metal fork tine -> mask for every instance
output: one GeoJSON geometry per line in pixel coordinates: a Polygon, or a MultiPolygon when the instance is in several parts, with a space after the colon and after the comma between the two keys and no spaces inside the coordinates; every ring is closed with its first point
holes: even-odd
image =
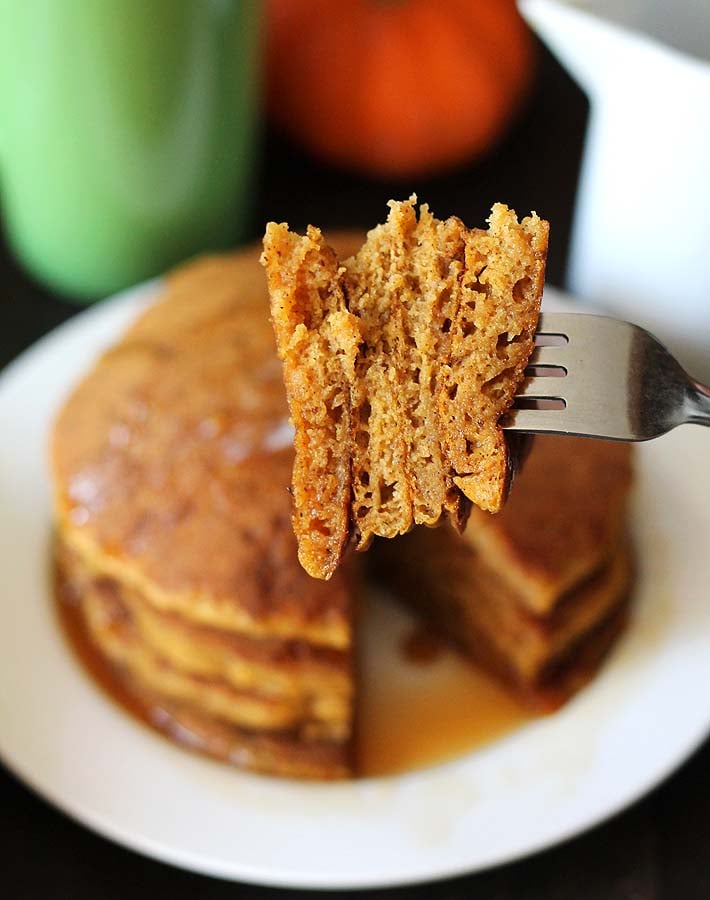
{"type": "Polygon", "coordinates": [[[540,346],[535,348],[530,358],[530,365],[554,365],[561,366],[568,368],[570,361],[570,348],[568,344],[561,346],[540,346]]]}
{"type": "Polygon", "coordinates": [[[517,431],[533,433],[542,433],[565,434],[570,433],[566,417],[566,410],[513,409],[500,421],[503,428],[512,428],[517,431]]]}
{"type": "Polygon", "coordinates": [[[516,393],[516,397],[539,398],[565,398],[565,386],[566,378],[554,378],[542,376],[527,377],[516,393]]]}
{"type": "Polygon", "coordinates": [[[566,409],[513,409],[506,419],[517,430],[579,434],[590,433],[590,423],[603,422],[610,415],[617,421],[627,422],[626,406],[627,400],[622,390],[613,390],[614,386],[625,385],[626,354],[618,354],[599,365],[599,348],[604,346],[604,322],[595,317],[578,314],[550,313],[541,315],[537,334],[563,335],[568,339],[564,345],[536,347],[530,361],[531,365],[562,365],[568,372],[564,378],[532,378],[525,381],[519,391],[519,396],[530,398],[563,398],[566,403],[566,409]],[[605,386],[601,393],[588,390],[589,385],[602,382],[605,386]]]}
{"type": "Polygon", "coordinates": [[[575,434],[624,440],[643,440],[657,436],[684,422],[710,423],[710,389],[692,381],[666,349],[650,334],[637,326],[607,317],[574,313],[546,313],[541,316],[537,332],[539,336],[563,335],[567,342],[554,345],[541,340],[530,357],[529,376],[519,389],[514,407],[500,420],[503,428],[534,433],[575,434]],[[534,366],[565,368],[565,377],[550,377],[555,373],[534,366]],[[553,408],[553,401],[564,400],[565,408],[553,408]]]}

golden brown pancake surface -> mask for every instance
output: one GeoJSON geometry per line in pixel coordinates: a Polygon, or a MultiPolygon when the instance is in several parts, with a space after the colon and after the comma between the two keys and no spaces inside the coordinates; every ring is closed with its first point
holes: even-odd
{"type": "Polygon", "coordinates": [[[235,257],[211,258],[188,266],[167,279],[165,298],[146,313],[115,348],[109,350],[70,398],[58,417],[51,444],[58,519],[64,538],[89,564],[139,588],[159,609],[177,611],[196,621],[251,634],[304,639],[341,648],[349,642],[349,600],[342,583],[327,588],[312,581],[293,561],[296,546],[291,527],[288,488],[292,463],[292,440],[279,363],[275,356],[263,275],[252,251],[235,257]]]}

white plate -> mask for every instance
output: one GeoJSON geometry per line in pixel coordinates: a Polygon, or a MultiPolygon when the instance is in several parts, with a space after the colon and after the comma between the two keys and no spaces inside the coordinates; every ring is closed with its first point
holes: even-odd
{"type": "Polygon", "coordinates": [[[149,285],[86,312],[48,336],[7,369],[0,379],[0,595],[3,606],[0,633],[0,755],[16,774],[61,809],[102,834],[146,854],[200,872],[253,882],[294,887],[359,887],[393,885],[469,872],[520,857],[570,837],[622,809],[666,777],[705,738],[710,722],[710,512],[709,434],[689,426],[640,448],[634,519],[640,564],[635,621],[599,677],[561,712],[530,724],[479,751],[449,763],[401,776],[341,784],[304,784],[243,774],[184,752],[128,718],[99,692],[80,670],[60,637],[50,607],[46,562],[50,525],[50,497],[45,467],[45,447],[52,417],[69,387],[156,291],[149,285]]]}

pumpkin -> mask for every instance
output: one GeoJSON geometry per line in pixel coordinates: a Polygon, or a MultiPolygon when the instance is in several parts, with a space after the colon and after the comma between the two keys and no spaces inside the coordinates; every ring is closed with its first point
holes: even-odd
{"type": "Polygon", "coordinates": [[[334,164],[381,176],[406,176],[434,172],[486,152],[506,128],[532,78],[534,44],[513,0],[269,0],[267,42],[268,105],[271,119],[318,156],[334,164]]]}

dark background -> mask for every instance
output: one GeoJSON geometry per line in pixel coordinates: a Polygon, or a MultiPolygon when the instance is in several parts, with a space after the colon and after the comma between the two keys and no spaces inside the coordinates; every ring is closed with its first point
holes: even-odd
{"type": "MultiPolygon", "coordinates": [[[[563,287],[574,196],[588,112],[587,100],[542,47],[537,83],[527,105],[504,140],[488,158],[434,179],[382,182],[366,180],[323,167],[278,136],[267,132],[262,143],[262,160],[248,239],[258,239],[268,219],[286,220],[296,228],[311,222],[325,228],[344,226],[370,227],[385,217],[388,198],[402,199],[415,190],[440,218],[456,213],[469,225],[481,225],[494,201],[501,200],[523,214],[533,209],[552,223],[547,281],[563,287]]],[[[672,900],[710,897],[710,746],[708,742],[676,775],[628,811],[588,833],[543,854],[481,874],[414,888],[363,892],[365,897],[506,900],[588,900],[672,900]]],[[[207,900],[342,896],[331,892],[292,892],[227,883],[187,873],[136,855],[92,834],[38,799],[0,766],[0,883],[5,896],[12,898],[60,898],[70,900],[115,900],[167,897],[207,900]]],[[[43,334],[79,310],[34,282],[14,262],[0,241],[0,368],[43,334]]],[[[86,753],[91,754],[91,737],[87,735],[86,753]]]]}

